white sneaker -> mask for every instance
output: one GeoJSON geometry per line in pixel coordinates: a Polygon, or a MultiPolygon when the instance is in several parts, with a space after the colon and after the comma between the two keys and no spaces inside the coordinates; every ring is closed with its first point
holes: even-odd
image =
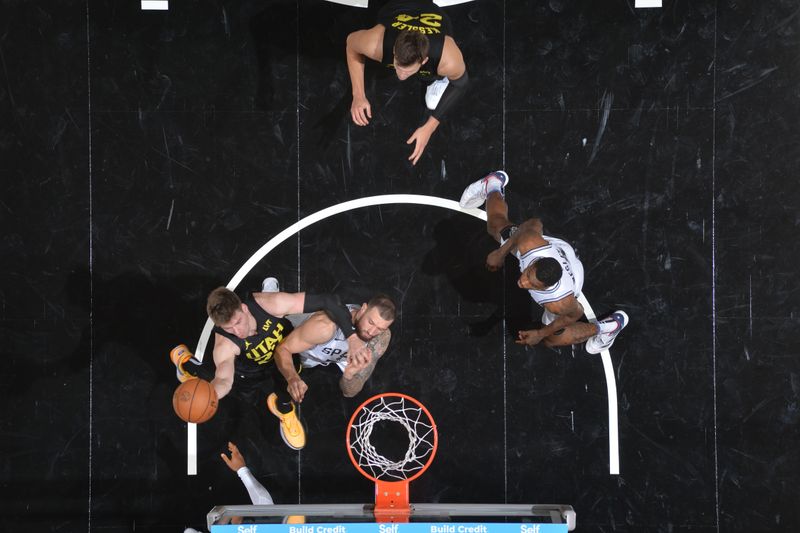
{"type": "Polygon", "coordinates": [[[586,342],[585,348],[588,353],[593,354],[598,354],[602,351],[608,349],[613,343],[616,337],[629,323],[629,316],[623,311],[617,310],[608,317],[598,322],[609,323],[614,322],[618,325],[612,332],[606,333],[599,333],[589,338],[586,342]]]}
{"type": "Polygon", "coordinates": [[[272,277],[268,277],[263,280],[262,285],[262,292],[280,292],[279,282],[276,278],[272,277]]]}
{"type": "Polygon", "coordinates": [[[501,195],[503,192],[504,187],[508,184],[510,179],[507,173],[501,170],[497,170],[474,182],[467,187],[462,194],[459,204],[462,208],[476,208],[482,206],[488,196],[487,187],[491,179],[498,179],[501,183],[501,195]]]}
{"type": "Polygon", "coordinates": [[[449,79],[445,77],[435,81],[427,86],[425,99],[427,108],[430,110],[435,110],[445,90],[449,84],[449,79]]]}

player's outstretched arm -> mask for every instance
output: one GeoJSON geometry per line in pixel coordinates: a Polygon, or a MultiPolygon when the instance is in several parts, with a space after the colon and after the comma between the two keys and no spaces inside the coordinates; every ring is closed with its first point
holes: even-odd
{"type": "Polygon", "coordinates": [[[348,338],[356,332],[352,320],[352,315],[348,307],[342,303],[339,297],[333,294],[313,294],[301,292],[297,293],[272,292],[266,293],[254,293],[255,300],[265,311],[277,317],[283,317],[288,314],[309,313],[320,311],[325,311],[348,338]]]}
{"type": "Polygon", "coordinates": [[[215,376],[211,383],[215,390],[218,399],[221,399],[229,393],[232,387],[234,378],[234,361],[238,351],[238,347],[233,342],[219,334],[215,332],[215,342],[213,354],[213,358],[215,365],[215,376]]]}
{"type": "Polygon", "coordinates": [[[275,361],[278,369],[287,381],[287,390],[294,401],[300,403],[303,399],[308,387],[300,377],[295,368],[292,360],[292,354],[306,351],[317,345],[329,341],[335,333],[336,325],[323,313],[316,313],[290,333],[282,343],[277,346],[275,353],[275,361]]]}
{"type": "Polygon", "coordinates": [[[296,293],[278,292],[258,292],[252,294],[257,304],[268,313],[276,317],[281,318],[288,314],[302,313],[305,299],[305,293],[301,292],[296,293]]]}
{"type": "Polygon", "coordinates": [[[437,69],[437,74],[447,78],[449,82],[431,115],[423,125],[416,129],[408,140],[406,144],[414,144],[414,150],[408,159],[415,165],[422,155],[436,129],[466,92],[469,80],[462,53],[453,39],[447,35],[444,42],[441,60],[437,69]]]}
{"type": "Polygon", "coordinates": [[[355,353],[348,353],[348,363],[340,380],[340,387],[345,397],[353,397],[361,391],[365,383],[372,373],[376,365],[378,360],[386,351],[391,339],[391,330],[388,329],[368,342],[365,349],[355,353]]]}
{"type": "Polygon", "coordinates": [[[364,75],[366,59],[381,61],[382,57],[382,51],[380,44],[383,38],[383,26],[380,25],[367,30],[359,30],[348,35],[346,46],[346,59],[351,82],[353,99],[351,107],[351,116],[354,123],[361,126],[366,126],[371,118],[371,107],[365,93],[364,75]]]}
{"type": "Polygon", "coordinates": [[[225,453],[221,453],[221,457],[228,467],[238,475],[247,490],[253,504],[256,505],[273,505],[273,500],[270,494],[267,490],[255,477],[246,465],[243,455],[239,451],[237,446],[232,442],[228,442],[228,448],[231,454],[230,459],[225,453]]]}
{"type": "Polygon", "coordinates": [[[415,130],[406,142],[408,144],[414,144],[414,149],[408,159],[414,166],[421,157],[431,137],[438,127],[441,121],[433,116],[430,116],[425,124],[424,124],[415,130]]]}

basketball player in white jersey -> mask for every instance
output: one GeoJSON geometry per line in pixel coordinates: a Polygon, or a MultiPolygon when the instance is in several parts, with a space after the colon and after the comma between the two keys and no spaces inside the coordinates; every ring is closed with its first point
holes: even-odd
{"type": "Polygon", "coordinates": [[[461,208],[478,208],[486,201],[487,223],[487,232],[502,245],[487,256],[486,266],[489,270],[495,271],[501,268],[508,253],[513,253],[519,261],[521,275],[518,281],[518,286],[528,291],[533,300],[544,308],[541,328],[518,332],[517,344],[534,345],[542,342],[547,346],[563,346],[586,342],[586,351],[595,355],[612,345],[616,337],[630,320],[625,312],[618,310],[605,319],[595,322],[577,322],[583,315],[583,307],[578,301],[584,279],[584,270],[572,247],[562,240],[544,235],[541,219],[532,218],[517,226],[508,220],[508,207],[504,198],[504,187],[509,183],[509,176],[503,171],[495,171],[468,186],[462,195],[460,202],[461,208]]]}
{"type": "Polygon", "coordinates": [[[287,390],[295,402],[302,402],[308,387],[298,374],[293,363],[292,354],[299,354],[303,368],[336,364],[343,373],[339,383],[344,397],[354,397],[361,389],[373,371],[380,357],[385,353],[391,338],[390,326],[395,319],[396,309],[391,299],[384,295],[378,295],[360,306],[350,306],[353,323],[359,338],[366,343],[365,347],[354,353],[349,351],[347,339],[340,328],[325,312],[317,312],[308,317],[293,330],[277,348],[275,355],[278,369],[287,380],[287,390]]]}

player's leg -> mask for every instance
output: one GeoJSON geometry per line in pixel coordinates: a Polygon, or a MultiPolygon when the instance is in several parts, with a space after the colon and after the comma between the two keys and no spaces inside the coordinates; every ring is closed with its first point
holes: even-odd
{"type": "Polygon", "coordinates": [[[593,323],[576,322],[560,330],[554,334],[544,339],[543,344],[549,347],[566,346],[583,342],[597,334],[598,330],[597,326],[593,323]]]}
{"type": "Polygon", "coordinates": [[[488,195],[486,203],[487,221],[487,232],[497,241],[501,243],[508,239],[516,228],[516,224],[510,221],[508,217],[508,206],[501,192],[497,191],[493,191],[488,195]]]}
{"type": "Polygon", "coordinates": [[[554,347],[571,345],[586,342],[586,349],[588,353],[597,354],[611,346],[617,336],[627,325],[629,320],[626,312],[617,310],[608,317],[596,322],[577,322],[544,339],[543,343],[547,346],[554,347]]]}
{"type": "MultiPolygon", "coordinates": [[[[286,388],[286,381],[276,366],[273,362],[271,369],[273,392],[268,395],[266,401],[268,410],[280,420],[280,434],[287,446],[296,450],[302,449],[306,443],[306,433],[300,417],[299,406],[293,402],[286,388]]],[[[294,360],[297,365],[299,359],[295,356],[294,360]]]]}
{"type": "Polygon", "coordinates": [[[508,208],[504,196],[504,188],[509,182],[509,175],[503,171],[500,170],[493,172],[471,184],[465,189],[459,203],[462,208],[477,208],[486,203],[487,221],[487,230],[491,236],[500,242],[500,233],[503,229],[513,225],[508,219],[508,208]]]}

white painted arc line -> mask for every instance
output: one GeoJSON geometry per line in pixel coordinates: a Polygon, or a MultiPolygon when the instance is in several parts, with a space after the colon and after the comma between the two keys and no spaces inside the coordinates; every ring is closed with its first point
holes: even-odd
{"type": "Polygon", "coordinates": [[[168,10],[168,0],[141,0],[141,10],[168,10]]]}
{"type": "MultiPolygon", "coordinates": [[[[462,209],[456,201],[432,196],[408,194],[394,194],[367,197],[344,202],[321,210],[302,219],[282,231],[266,243],[247,260],[226,286],[233,291],[252,269],[270,252],[292,236],[315,223],[335,215],[348,211],[365,207],[385,205],[410,204],[444,208],[463,213],[484,221],[488,218],[484,210],[476,209],[462,209]]],[[[616,383],[608,350],[604,350],[601,355],[606,378],[609,412],[609,462],[610,474],[619,475],[617,400],[616,383]]],[[[197,475],[197,433],[195,424],[189,424],[188,434],[187,475],[197,475]]],[[[207,319],[195,350],[195,357],[202,361],[213,326],[211,320],[207,319]]],[[[592,320],[597,317],[587,299],[581,293],[579,300],[588,319],[592,320]]]]}
{"type": "MultiPolygon", "coordinates": [[[[456,201],[431,196],[407,194],[393,194],[368,197],[352,200],[323,209],[304,218],[282,231],[257,250],[238,271],[226,286],[233,291],[255,265],[259,262],[270,252],[290,237],[315,223],[335,215],[348,211],[365,207],[398,204],[412,204],[439,207],[465,213],[485,221],[486,213],[479,209],[462,209],[456,201]]],[[[195,356],[198,360],[203,361],[205,350],[214,324],[207,318],[195,351],[195,356]]]]}
{"type": "MultiPolygon", "coordinates": [[[[612,363],[609,351],[606,349],[601,352],[601,358],[604,370],[606,380],[608,407],[609,431],[609,471],[611,475],[619,475],[619,449],[618,426],[618,404],[616,382],[612,363]]],[[[584,307],[584,312],[588,320],[595,320],[596,316],[591,306],[583,293],[578,297],[579,303],[584,307]]]]}

